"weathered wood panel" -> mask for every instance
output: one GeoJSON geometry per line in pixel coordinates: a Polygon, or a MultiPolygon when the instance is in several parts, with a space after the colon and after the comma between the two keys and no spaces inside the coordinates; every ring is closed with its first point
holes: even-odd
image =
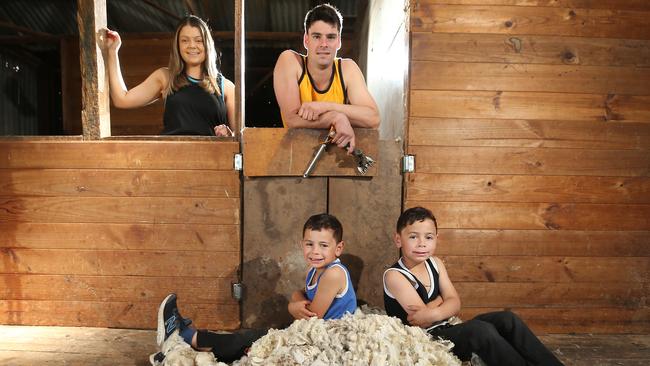
{"type": "Polygon", "coordinates": [[[80,197],[12,197],[10,198],[0,198],[0,220],[21,222],[62,223],[164,223],[181,224],[185,223],[208,224],[239,224],[239,198],[191,198],[169,197],[80,197]]]}
{"type": "Polygon", "coordinates": [[[125,197],[192,197],[235,198],[239,197],[240,186],[239,177],[231,172],[221,171],[175,170],[128,170],[108,169],[104,170],[92,169],[68,169],[44,170],[22,169],[2,169],[0,173],[0,196],[18,195],[23,196],[44,196],[113,197],[118,196],[125,197]],[[173,186],[168,183],[174,181],[179,182],[173,186]]]}
{"type": "Polygon", "coordinates": [[[541,7],[581,8],[596,9],[639,10],[650,10],[650,5],[644,0],[618,0],[614,2],[610,0],[425,0],[426,3],[434,4],[453,5],[499,5],[522,6],[541,7]]]}
{"type": "Polygon", "coordinates": [[[482,118],[514,119],[565,120],[639,122],[649,123],[650,119],[650,96],[609,95],[591,94],[493,91],[453,91],[411,90],[410,111],[412,117],[482,118]]]}
{"type": "Polygon", "coordinates": [[[409,146],[420,145],[430,145],[434,141],[436,146],[532,147],[590,149],[615,149],[650,150],[650,123],[618,123],[595,121],[530,120],[478,119],[420,118],[411,118],[410,124],[418,133],[409,135],[409,146]]]}
{"type": "Polygon", "coordinates": [[[408,176],[409,189],[407,193],[407,200],[421,200],[459,202],[479,202],[483,201],[498,202],[541,202],[560,201],[566,203],[625,203],[629,204],[650,203],[650,177],[599,177],[577,176],[505,175],[438,174],[429,174],[415,173],[408,176]]]}
{"type": "MultiPolygon", "coordinates": [[[[124,302],[84,301],[49,301],[8,300],[0,302],[0,323],[5,324],[20,325],[18,324],[77,326],[81,324],[93,324],[97,327],[137,328],[144,329],[155,329],[156,323],[157,310],[159,302],[138,302],[132,301],[124,302]]],[[[178,305],[182,307],[182,315],[191,319],[198,324],[205,325],[214,329],[236,329],[239,324],[239,306],[235,304],[184,303],[178,305]]]]}
{"type": "Polygon", "coordinates": [[[411,30],[417,32],[424,32],[429,31],[441,33],[488,33],[554,35],[635,39],[650,39],[650,29],[645,25],[650,15],[650,11],[636,10],[627,10],[570,8],[514,6],[466,5],[436,5],[426,0],[418,2],[417,6],[412,8],[411,21],[411,30]]]}
{"type": "Polygon", "coordinates": [[[233,167],[233,155],[239,151],[239,143],[228,141],[219,142],[213,141],[200,141],[189,143],[185,141],[141,141],[81,142],[59,141],[48,142],[42,141],[35,142],[25,141],[12,142],[3,140],[0,146],[0,168],[81,169],[181,169],[185,170],[194,169],[219,170],[231,171],[233,167]]]}
{"type": "Polygon", "coordinates": [[[615,257],[650,257],[650,231],[600,231],[598,227],[592,231],[552,230],[509,230],[439,229],[439,244],[435,252],[442,256],[450,255],[459,256],[465,255],[476,256],[498,256],[502,255],[511,256],[521,255],[532,256],[615,257]]]}
{"type": "Polygon", "coordinates": [[[171,292],[176,292],[181,303],[210,303],[237,304],[231,296],[231,282],[237,280],[236,275],[223,277],[181,277],[175,276],[170,275],[165,277],[118,276],[87,276],[66,274],[62,275],[0,274],[0,283],[6,284],[0,290],[0,296],[5,300],[22,300],[41,301],[45,300],[62,301],[73,299],[80,301],[126,302],[136,299],[143,301],[155,303],[160,301],[171,292]]]}
{"type": "Polygon", "coordinates": [[[0,227],[0,232],[7,233],[0,242],[0,248],[65,249],[79,249],[158,250],[236,251],[239,246],[240,240],[239,225],[173,224],[124,224],[102,223],[67,223],[1,222],[0,227]]]}
{"type": "MultiPolygon", "coordinates": [[[[550,286],[557,282],[569,283],[580,282],[586,282],[603,283],[607,282],[618,283],[634,282],[641,283],[650,277],[650,262],[644,257],[546,257],[508,256],[503,255],[487,259],[482,256],[445,256],[445,264],[451,278],[458,282],[476,282],[480,281],[501,283],[518,282],[545,283],[550,286]]],[[[643,300],[636,299],[639,305],[643,300]]]]}
{"type": "Polygon", "coordinates": [[[606,94],[618,94],[641,95],[647,93],[650,82],[650,68],[615,67],[607,66],[557,65],[533,65],[521,63],[492,63],[412,61],[411,66],[411,88],[421,90],[468,90],[477,91],[486,90],[575,93],[606,94]]]}
{"type": "Polygon", "coordinates": [[[650,204],[584,204],[562,203],[524,203],[478,202],[442,202],[420,201],[407,201],[404,207],[423,206],[433,211],[437,218],[439,227],[444,228],[503,229],[537,229],[568,230],[610,230],[621,231],[650,230],[650,204]]]}
{"type": "Polygon", "coordinates": [[[239,304],[230,295],[230,284],[238,281],[241,259],[240,240],[240,192],[239,173],[232,169],[232,156],[239,150],[238,143],[227,141],[94,141],[0,141],[0,213],[0,229],[3,234],[0,244],[0,293],[4,301],[0,302],[0,323],[30,325],[34,324],[141,328],[154,328],[159,302],[170,292],[177,292],[184,313],[203,327],[215,329],[233,329],[239,326],[239,304]]]}
{"type": "MultiPolygon", "coordinates": [[[[529,308],[521,307],[514,307],[508,308],[526,320],[527,325],[537,334],[552,333],[579,333],[630,334],[647,334],[650,330],[650,311],[648,307],[634,308],[628,308],[617,306],[610,307],[596,307],[592,308],[578,307],[549,307],[545,308],[533,307],[529,308]]],[[[464,307],[461,311],[461,319],[469,319],[484,312],[503,310],[503,307],[464,307]]]]}
{"type": "MultiPolygon", "coordinates": [[[[243,144],[244,166],[244,174],[249,177],[266,176],[302,176],[320,145],[327,135],[328,130],[265,128],[249,128],[244,130],[243,144]]],[[[347,154],[346,150],[330,144],[319,160],[310,176],[358,176],[357,164],[353,156],[347,154]]],[[[378,150],[377,145],[378,131],[370,129],[355,129],[356,146],[378,162],[378,150]]],[[[377,163],[364,176],[372,177],[376,174],[377,163]]]]}
{"type": "Polygon", "coordinates": [[[412,32],[412,38],[411,61],[430,61],[531,64],[566,65],[649,67],[650,63],[650,41],[643,40],[572,37],[564,37],[533,35],[507,35],[485,34],[412,32]]]}
{"type": "Polygon", "coordinates": [[[562,282],[558,283],[536,282],[462,282],[458,281],[455,287],[461,298],[464,307],[498,307],[509,308],[524,303],[534,306],[565,307],[608,307],[612,306],[631,307],[645,306],[642,300],[649,289],[647,284],[636,282],[562,282]]]}
{"type": "Polygon", "coordinates": [[[646,177],[650,175],[650,155],[647,150],[616,150],[516,148],[420,146],[411,146],[408,151],[415,156],[416,170],[419,173],[503,174],[564,175],[603,176],[626,177],[646,177]]]}

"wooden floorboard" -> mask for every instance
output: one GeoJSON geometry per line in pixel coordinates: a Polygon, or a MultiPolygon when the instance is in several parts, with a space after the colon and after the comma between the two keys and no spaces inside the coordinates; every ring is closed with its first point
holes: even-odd
{"type": "MultiPolygon", "coordinates": [[[[41,365],[54,366],[62,365],[69,366],[85,365],[104,366],[125,365],[142,366],[149,365],[148,356],[157,350],[155,342],[155,331],[98,328],[54,327],[30,326],[10,326],[0,325],[0,365],[7,366],[41,365]]],[[[577,335],[546,335],[539,338],[568,366],[601,366],[610,365],[631,366],[650,365],[650,335],[602,335],[581,334],[577,335]]]]}

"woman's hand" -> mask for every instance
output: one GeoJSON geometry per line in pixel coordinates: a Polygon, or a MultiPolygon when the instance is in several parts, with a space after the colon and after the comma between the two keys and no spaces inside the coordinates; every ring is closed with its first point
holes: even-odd
{"type": "Polygon", "coordinates": [[[117,52],[121,45],[121,38],[118,32],[113,31],[108,29],[103,29],[103,33],[104,35],[103,39],[103,43],[100,42],[100,47],[103,51],[107,50],[113,52],[117,52]]]}
{"type": "Polygon", "coordinates": [[[219,137],[223,137],[232,136],[233,134],[229,127],[225,124],[221,124],[214,127],[214,131],[216,136],[219,137]]]}

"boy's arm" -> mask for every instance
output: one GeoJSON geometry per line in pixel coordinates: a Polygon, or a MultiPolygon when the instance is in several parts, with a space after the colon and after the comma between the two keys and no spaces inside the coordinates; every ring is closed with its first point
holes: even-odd
{"type": "Polygon", "coordinates": [[[432,308],[413,306],[407,309],[409,313],[408,320],[411,324],[426,327],[434,322],[447,319],[459,313],[461,305],[460,299],[449,277],[443,262],[438,257],[433,257],[438,267],[440,292],[442,298],[442,302],[438,307],[431,309],[432,308]]]}
{"type": "Polygon", "coordinates": [[[288,305],[288,310],[291,315],[296,319],[306,319],[317,315],[308,308],[310,302],[305,296],[303,291],[296,291],[292,293],[291,299],[288,305]]]}
{"type": "Polygon", "coordinates": [[[311,304],[307,307],[315,313],[317,317],[322,319],[337,295],[347,284],[347,279],[344,270],[336,266],[326,269],[322,275],[319,282],[318,289],[311,304]]]}

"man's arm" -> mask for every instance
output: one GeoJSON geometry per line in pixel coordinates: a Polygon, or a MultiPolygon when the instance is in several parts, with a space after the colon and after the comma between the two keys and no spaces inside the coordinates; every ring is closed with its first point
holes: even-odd
{"type": "Polygon", "coordinates": [[[362,73],[357,64],[352,59],[344,59],[342,62],[342,68],[343,76],[346,86],[349,104],[343,104],[328,102],[313,102],[303,103],[298,113],[301,117],[318,116],[328,111],[334,111],[342,113],[347,117],[353,127],[370,128],[378,128],[380,122],[380,118],[377,106],[373,98],[369,92],[362,73]]]}

